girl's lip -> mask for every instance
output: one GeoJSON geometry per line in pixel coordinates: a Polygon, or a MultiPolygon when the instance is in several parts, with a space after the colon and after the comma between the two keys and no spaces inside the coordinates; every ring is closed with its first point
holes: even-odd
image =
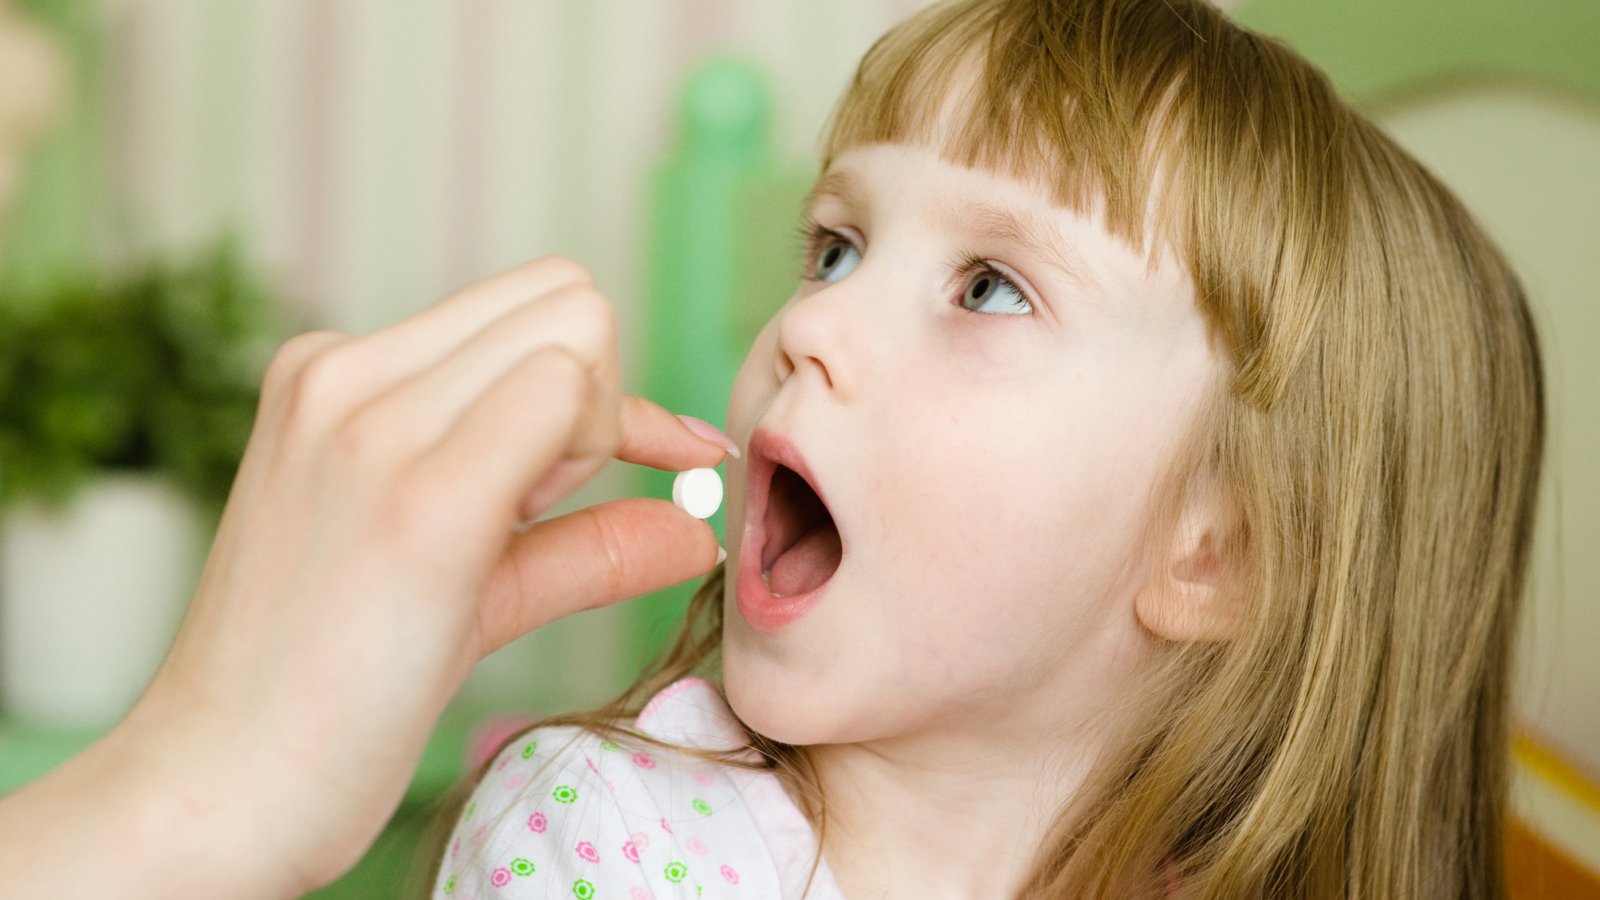
{"type": "Polygon", "coordinates": [[[759,561],[754,554],[743,554],[740,561],[736,587],[736,602],[742,616],[756,630],[769,633],[775,632],[797,620],[820,601],[833,581],[833,577],[808,593],[776,598],[772,595],[759,571],[759,561]]]}
{"type": "Polygon", "coordinates": [[[748,447],[749,463],[747,470],[747,484],[756,487],[746,493],[751,500],[760,499],[759,510],[764,516],[767,496],[775,468],[779,465],[789,468],[802,478],[832,514],[833,507],[797,446],[784,435],[762,426],[753,431],[748,447]]]}
{"type": "Polygon", "coordinates": [[[843,526],[808,463],[796,445],[782,434],[762,426],[753,430],[748,447],[748,463],[746,471],[745,532],[749,534],[753,523],[762,529],[756,536],[761,538],[761,543],[752,545],[759,563],[764,555],[765,527],[774,473],[779,465],[794,471],[810,488],[826,508],[840,535],[841,545],[846,544],[843,526]]]}
{"type": "MultiPolygon", "coordinates": [[[[831,579],[811,592],[775,599],[761,576],[766,537],[765,519],[774,472],[779,465],[789,468],[802,478],[833,515],[833,510],[806,461],[792,441],[771,429],[759,426],[752,434],[748,447],[746,476],[745,515],[736,585],[736,597],[741,613],[757,630],[774,631],[798,618],[820,599],[831,579]]],[[[844,536],[841,528],[841,544],[844,536]]]]}

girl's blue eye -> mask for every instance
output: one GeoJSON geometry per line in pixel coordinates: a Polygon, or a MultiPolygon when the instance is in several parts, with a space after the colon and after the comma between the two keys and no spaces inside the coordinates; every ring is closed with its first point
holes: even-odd
{"type": "Polygon", "coordinates": [[[833,237],[822,244],[816,260],[813,278],[829,282],[836,282],[850,273],[860,261],[860,253],[847,241],[841,238],[833,237]]]}
{"type": "Polygon", "coordinates": [[[1008,278],[980,261],[969,269],[970,276],[961,300],[963,308],[976,312],[996,312],[1007,315],[1025,315],[1032,312],[1032,305],[1008,278]],[[985,310],[992,302],[997,304],[994,308],[985,310]],[[975,309],[968,304],[978,304],[975,309]]]}

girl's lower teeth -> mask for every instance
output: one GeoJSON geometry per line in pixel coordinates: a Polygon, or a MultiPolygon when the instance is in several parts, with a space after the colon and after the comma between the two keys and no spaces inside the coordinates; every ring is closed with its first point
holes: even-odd
{"type": "Polygon", "coordinates": [[[769,593],[775,597],[781,597],[786,595],[779,595],[772,591],[769,580],[770,578],[771,570],[767,569],[762,572],[762,580],[769,593]]]}

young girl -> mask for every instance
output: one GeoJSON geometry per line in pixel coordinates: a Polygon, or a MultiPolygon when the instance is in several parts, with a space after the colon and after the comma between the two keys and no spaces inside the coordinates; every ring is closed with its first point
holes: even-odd
{"type": "Polygon", "coordinates": [[[850,897],[1498,898],[1506,786],[1509,656],[1526,572],[1545,424],[1539,348],[1519,281],[1454,196],[1283,43],[1242,29],[1201,0],[953,0],[901,22],[869,51],[831,120],[806,218],[804,281],[751,347],[731,396],[727,428],[746,453],[730,465],[729,556],[697,592],[677,644],[626,693],[601,709],[547,719],[507,743],[465,783],[429,853],[432,897],[850,897]]]}

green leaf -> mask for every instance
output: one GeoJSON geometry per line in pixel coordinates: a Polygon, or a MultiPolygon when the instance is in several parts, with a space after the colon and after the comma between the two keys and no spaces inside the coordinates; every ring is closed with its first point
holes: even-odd
{"type": "Polygon", "coordinates": [[[11,296],[0,307],[0,510],[32,498],[53,505],[64,503],[95,473],[108,469],[139,469],[167,475],[205,509],[220,513],[247,444],[259,402],[260,384],[273,351],[290,335],[313,326],[297,318],[264,278],[251,269],[236,238],[227,235],[187,259],[151,258],[125,270],[61,272],[43,280],[30,296],[11,296]]]}

